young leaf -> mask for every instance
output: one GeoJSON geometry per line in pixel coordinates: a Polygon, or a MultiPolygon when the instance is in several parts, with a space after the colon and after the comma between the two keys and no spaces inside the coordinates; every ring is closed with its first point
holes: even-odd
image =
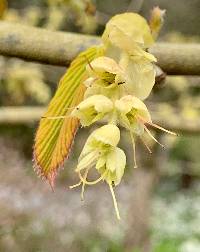
{"type": "Polygon", "coordinates": [[[35,138],[34,153],[34,163],[35,169],[38,175],[48,180],[52,188],[54,187],[54,182],[58,169],[63,166],[64,161],[68,156],[75,135],[79,125],[78,119],[69,116],[71,109],[78,104],[83,98],[85,87],[82,83],[85,73],[85,68],[88,62],[102,55],[103,51],[102,47],[92,47],[78,55],[76,59],[71,64],[66,73],[60,81],[58,88],[48,107],[47,111],[41,119],[35,138]],[[65,117],[63,118],[55,118],[53,117],[65,117]]]}

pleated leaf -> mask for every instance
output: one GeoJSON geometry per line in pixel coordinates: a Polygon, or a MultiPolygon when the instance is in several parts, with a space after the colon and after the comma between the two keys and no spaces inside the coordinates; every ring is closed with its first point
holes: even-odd
{"type": "Polygon", "coordinates": [[[48,107],[47,111],[41,119],[35,138],[34,153],[34,166],[38,175],[48,180],[52,188],[53,188],[58,169],[63,166],[64,161],[68,156],[77,130],[79,126],[79,123],[78,119],[69,116],[69,115],[73,107],[80,103],[83,99],[85,88],[82,82],[85,76],[85,67],[88,63],[88,61],[92,61],[93,59],[102,55],[103,51],[101,47],[92,47],[78,55],[76,59],[72,62],[66,73],[60,81],[58,88],[48,107]],[[50,118],[59,116],[65,116],[65,118],[57,119],[50,118]]]}

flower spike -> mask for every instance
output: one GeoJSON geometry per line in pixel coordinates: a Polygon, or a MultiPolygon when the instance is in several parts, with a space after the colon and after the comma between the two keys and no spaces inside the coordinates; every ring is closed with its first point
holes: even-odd
{"type": "MultiPolygon", "coordinates": [[[[152,54],[148,52],[148,48],[152,45],[162,24],[164,11],[155,8],[151,19],[150,26],[145,19],[138,14],[134,13],[125,13],[114,16],[107,24],[104,32],[102,36],[102,45],[92,50],[88,50],[80,55],[71,66],[67,78],[63,78],[58,95],[55,96],[55,106],[63,106],[57,110],[51,108],[53,103],[50,105],[52,113],[56,114],[47,113],[40,119],[59,120],[63,120],[58,122],[42,120],[43,128],[41,135],[48,125],[52,126],[52,135],[49,135],[48,146],[43,145],[39,148],[44,155],[41,159],[45,159],[44,166],[44,174],[52,182],[58,165],[57,158],[63,162],[63,150],[68,141],[67,150],[68,152],[79,124],[83,127],[87,127],[99,121],[107,124],[93,131],[88,138],[78,159],[78,163],[75,171],[79,179],[78,183],[69,187],[72,189],[81,186],[81,200],[84,200],[84,194],[86,185],[90,186],[98,184],[100,182],[106,182],[110,189],[117,218],[120,220],[120,215],[113,187],[119,185],[124,174],[126,163],[126,156],[123,150],[118,147],[120,139],[120,130],[117,125],[124,127],[129,131],[133,150],[134,168],[137,168],[136,151],[136,141],[138,136],[150,153],[153,153],[143,139],[143,134],[147,134],[157,143],[164,148],[164,147],[154,136],[148,128],[151,127],[161,130],[172,135],[178,135],[152,122],[150,113],[143,101],[148,97],[154,85],[156,73],[155,66],[156,58],[152,54]],[[94,169],[98,175],[94,180],[88,179],[90,170],[94,169]],[[59,144],[51,140],[58,135],[59,144]],[[52,153],[50,153],[53,158],[49,160],[49,151],[52,149],[52,153]],[[51,174],[48,175],[49,165],[51,174]],[[60,143],[64,147],[59,147],[60,143]],[[56,148],[51,148],[53,144],[56,148]]],[[[36,140],[41,143],[43,139],[36,140]]],[[[42,156],[40,152],[38,155],[42,156]]]]}

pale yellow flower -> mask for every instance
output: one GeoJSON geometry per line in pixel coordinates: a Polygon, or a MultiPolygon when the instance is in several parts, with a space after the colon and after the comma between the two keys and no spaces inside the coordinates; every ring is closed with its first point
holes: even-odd
{"type": "Polygon", "coordinates": [[[86,66],[86,70],[89,76],[89,78],[85,80],[84,85],[88,88],[85,94],[85,98],[95,94],[101,94],[105,95],[109,97],[113,97],[118,93],[121,91],[121,84],[124,84],[124,77],[125,79],[123,68],[122,68],[112,59],[111,58],[102,56],[95,59],[89,64],[86,66]]]}
{"type": "MultiPolygon", "coordinates": [[[[144,133],[144,131],[156,142],[163,147],[164,147],[151,133],[147,126],[149,125],[150,126],[161,130],[173,135],[177,135],[177,134],[166,129],[152,122],[150,114],[146,106],[141,100],[136,97],[129,95],[123,97],[115,102],[115,109],[116,107],[118,113],[119,123],[127,129],[129,130],[131,137],[133,147],[134,161],[134,165],[135,169],[137,166],[136,162],[135,145],[135,138],[139,136],[140,138],[144,133]]],[[[144,143],[148,150],[151,152],[148,146],[144,143]]]]}
{"type": "Polygon", "coordinates": [[[121,54],[127,53],[129,56],[147,60],[150,62],[156,61],[156,58],[151,54],[145,51],[154,43],[149,26],[144,18],[138,14],[134,13],[122,13],[124,14],[119,14],[113,17],[107,24],[104,32],[102,38],[105,48],[105,55],[114,59],[118,62],[121,58],[121,54]]]}
{"type": "Polygon", "coordinates": [[[84,189],[85,185],[93,185],[101,181],[101,180],[105,180],[108,184],[111,191],[116,212],[118,219],[120,219],[119,213],[116,200],[113,189],[113,186],[119,184],[124,173],[126,162],[126,158],[125,153],[121,149],[117,147],[117,145],[120,139],[120,132],[117,126],[112,124],[108,124],[103,126],[92,133],[87,140],[79,158],[77,167],[75,170],[79,175],[80,181],[79,183],[70,187],[72,188],[76,187],[82,184],[82,199],[83,197],[84,189]],[[95,167],[100,176],[97,180],[93,181],[88,181],[87,178],[89,170],[93,167],[95,167]],[[85,173],[82,175],[83,170],[85,173]]]}
{"type": "Polygon", "coordinates": [[[91,62],[87,67],[87,70],[89,77],[84,83],[88,89],[86,90],[85,98],[97,94],[102,94],[111,98],[113,97],[120,96],[127,94],[133,95],[143,100],[149,95],[151,91],[155,81],[155,70],[153,66],[149,61],[136,57],[133,59],[126,54],[123,54],[119,64],[118,64],[112,59],[108,57],[100,57],[91,62]],[[120,63],[123,66],[119,66],[120,63]]]}
{"type": "Polygon", "coordinates": [[[89,74],[91,76],[95,78],[105,79],[105,82],[109,82],[108,84],[112,83],[115,81],[116,75],[123,75],[123,69],[111,58],[103,56],[102,56],[95,59],[86,66],[86,70],[89,74]]]}
{"type": "Polygon", "coordinates": [[[117,184],[119,184],[124,173],[124,170],[126,162],[126,157],[124,151],[117,147],[108,152],[108,153],[101,156],[98,160],[96,164],[96,168],[99,172],[100,174],[104,174],[106,173],[105,177],[105,181],[109,184],[119,185],[117,184]]]}
{"type": "Polygon", "coordinates": [[[129,95],[123,97],[115,102],[115,106],[119,114],[119,118],[120,122],[123,126],[129,130],[131,130],[134,134],[139,135],[143,134],[144,130],[144,126],[142,124],[138,123],[138,119],[139,117],[143,118],[146,122],[151,122],[151,117],[149,112],[146,106],[141,100],[136,97],[129,95]]]}
{"type": "Polygon", "coordinates": [[[82,158],[86,156],[86,154],[90,152],[95,149],[98,153],[99,150],[101,153],[112,147],[116,147],[119,142],[120,138],[120,133],[119,129],[116,125],[110,124],[109,124],[101,127],[92,132],[92,133],[87,140],[83,149],[80,155],[80,157],[79,161],[83,159],[82,158]]]}
{"type": "Polygon", "coordinates": [[[104,32],[102,36],[103,41],[106,46],[110,43],[115,46],[129,53],[130,55],[134,51],[136,46],[137,46],[141,47],[145,49],[150,47],[154,42],[149,26],[146,21],[143,17],[136,13],[122,13],[124,14],[119,14],[111,18],[107,24],[104,32]]]}
{"type": "Polygon", "coordinates": [[[134,13],[125,13],[114,16],[107,24],[104,32],[102,38],[104,44],[105,50],[105,55],[115,60],[123,70],[125,74],[125,78],[126,86],[128,93],[137,97],[143,100],[148,97],[152,89],[155,82],[155,75],[156,73],[152,62],[156,62],[156,58],[145,50],[152,45],[154,41],[153,40],[150,29],[145,19],[138,14],[134,13]]]}
{"type": "Polygon", "coordinates": [[[71,115],[72,117],[76,117],[79,119],[82,126],[88,126],[97,121],[101,119],[105,116],[110,112],[112,111],[113,107],[113,102],[108,98],[102,95],[93,95],[84,100],[72,111],[71,115]]]}
{"type": "Polygon", "coordinates": [[[102,87],[107,87],[109,88],[115,84],[115,85],[120,81],[122,81],[124,73],[123,69],[111,58],[103,56],[95,59],[89,64],[86,66],[86,70],[88,74],[90,77],[84,82],[87,87],[89,87],[94,84],[98,85],[102,87]]]}

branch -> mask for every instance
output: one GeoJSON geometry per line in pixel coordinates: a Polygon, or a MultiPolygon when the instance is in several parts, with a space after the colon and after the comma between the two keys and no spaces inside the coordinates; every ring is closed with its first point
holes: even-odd
{"type": "Polygon", "coordinates": [[[34,27],[26,26],[19,24],[14,24],[6,22],[0,21],[0,54],[5,56],[18,57],[26,60],[39,62],[54,65],[66,66],[75,58],[78,53],[91,46],[100,43],[100,39],[97,37],[72,33],[56,32],[34,27]]]}
{"type": "MultiPolygon", "coordinates": [[[[35,61],[48,64],[66,66],[75,58],[78,53],[91,46],[96,44],[100,44],[100,38],[95,36],[84,35],[66,32],[59,32],[49,31],[44,29],[25,26],[18,24],[13,24],[1,21],[0,24],[0,54],[5,56],[16,57],[31,61],[35,61]]],[[[162,70],[168,74],[183,75],[200,75],[200,44],[180,44],[158,43],[149,50],[158,58],[158,64],[162,69],[162,70]]]]}
{"type": "Polygon", "coordinates": [[[156,56],[158,60],[158,64],[162,70],[168,74],[175,75],[200,75],[200,44],[184,44],[164,43],[158,43],[150,49],[150,52],[156,56]]]}
{"type": "MultiPolygon", "coordinates": [[[[41,117],[45,110],[45,107],[30,107],[26,106],[28,107],[6,107],[0,108],[0,124],[30,124],[35,123],[40,120],[41,117]]],[[[171,121],[167,118],[164,116],[162,117],[155,112],[153,114],[153,118],[155,122],[156,123],[163,126],[168,129],[176,131],[180,133],[195,134],[199,134],[200,132],[200,121],[198,120],[193,121],[189,120],[185,120],[177,117],[177,121],[171,121]]]]}
{"type": "Polygon", "coordinates": [[[20,106],[21,107],[4,107],[0,108],[0,124],[31,124],[36,122],[40,120],[41,116],[43,115],[45,111],[45,107],[27,107],[29,106],[24,107],[20,106]]]}

